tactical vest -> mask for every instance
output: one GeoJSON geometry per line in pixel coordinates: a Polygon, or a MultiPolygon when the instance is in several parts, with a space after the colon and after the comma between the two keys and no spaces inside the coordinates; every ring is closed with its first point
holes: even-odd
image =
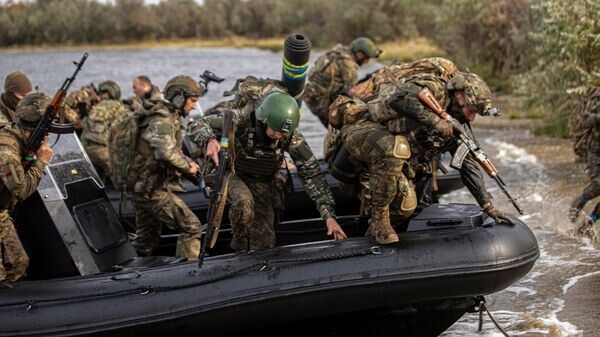
{"type": "Polygon", "coordinates": [[[330,51],[318,59],[313,67],[309,71],[308,78],[311,83],[326,89],[331,89],[336,90],[339,88],[330,88],[334,82],[342,83],[344,80],[339,77],[336,67],[329,67],[334,63],[343,58],[354,60],[348,47],[345,47],[341,45],[337,45],[330,51]]]}
{"type": "Polygon", "coordinates": [[[111,125],[115,124],[124,118],[126,114],[124,106],[117,100],[104,100],[95,106],[90,114],[84,122],[84,130],[81,138],[85,145],[90,145],[95,144],[108,146],[108,137],[111,125]]]}
{"type": "MultiPolygon", "coordinates": [[[[0,145],[8,147],[13,150],[20,154],[22,158],[24,154],[25,144],[20,136],[12,130],[10,125],[8,125],[1,129],[0,130],[0,145]]],[[[7,189],[4,183],[0,179],[0,210],[8,209],[14,206],[17,201],[11,192],[6,191],[7,189]]],[[[17,176],[15,172],[11,172],[15,169],[11,170],[10,178],[17,179],[17,176]]]]}
{"type": "Polygon", "coordinates": [[[250,175],[266,177],[271,176],[278,172],[284,159],[283,141],[279,141],[274,145],[272,141],[266,136],[265,131],[261,124],[257,122],[253,111],[248,121],[248,136],[246,144],[238,144],[240,149],[236,155],[235,162],[235,171],[250,175]]]}

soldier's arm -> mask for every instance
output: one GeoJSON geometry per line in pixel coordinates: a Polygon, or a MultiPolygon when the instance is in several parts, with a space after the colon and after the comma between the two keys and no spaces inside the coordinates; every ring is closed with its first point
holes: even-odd
{"type": "Polygon", "coordinates": [[[310,197],[315,203],[320,214],[323,219],[335,218],[335,204],[333,196],[327,184],[325,176],[321,171],[318,161],[304,138],[297,129],[292,136],[288,151],[296,166],[299,177],[301,178],[306,191],[310,197]]]}
{"type": "Polygon", "coordinates": [[[44,168],[48,164],[40,160],[35,160],[32,166],[25,172],[21,163],[20,158],[14,150],[6,146],[0,146],[0,174],[4,185],[18,201],[24,200],[32,194],[36,190],[43,175],[44,168]]]}
{"type": "Polygon", "coordinates": [[[409,118],[429,127],[435,127],[435,124],[439,121],[439,117],[429,109],[425,107],[418,97],[419,92],[424,88],[427,87],[434,92],[429,86],[413,83],[407,83],[402,85],[398,91],[388,99],[387,104],[398,114],[409,118]]]}
{"type": "Polygon", "coordinates": [[[352,60],[347,58],[343,58],[338,65],[340,79],[342,80],[342,84],[344,88],[350,88],[354,86],[358,81],[358,65],[352,60]]]}
{"type": "Polygon", "coordinates": [[[172,166],[183,172],[189,172],[190,166],[187,157],[182,153],[181,149],[177,146],[177,142],[173,135],[175,133],[173,129],[174,127],[169,119],[160,119],[155,119],[149,123],[149,125],[143,133],[142,136],[150,145],[154,151],[154,155],[157,160],[164,161],[168,163],[172,166]]]}
{"type": "MultiPolygon", "coordinates": [[[[207,142],[211,139],[217,139],[221,135],[223,124],[223,117],[222,113],[212,115],[204,116],[193,121],[188,124],[186,132],[188,136],[194,143],[200,147],[205,148],[207,142]]],[[[245,122],[244,115],[236,112],[234,118],[236,126],[236,133],[239,133],[243,129],[245,122]]]]}
{"type": "MultiPolygon", "coordinates": [[[[480,206],[490,202],[492,198],[490,193],[486,189],[482,172],[478,163],[476,162],[471,153],[469,153],[465,158],[459,172],[463,183],[474,197],[480,206]]],[[[457,145],[449,149],[451,153],[453,156],[458,146],[457,145]]]]}

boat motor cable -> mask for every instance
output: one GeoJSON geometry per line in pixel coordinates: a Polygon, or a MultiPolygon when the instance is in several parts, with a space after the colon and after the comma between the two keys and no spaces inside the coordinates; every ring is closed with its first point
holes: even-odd
{"type": "Polygon", "coordinates": [[[500,332],[506,337],[510,337],[507,332],[503,329],[495,319],[491,313],[486,305],[486,301],[484,296],[483,298],[480,302],[478,307],[476,308],[479,312],[479,316],[478,333],[482,333],[483,323],[483,315],[484,311],[485,311],[493,323],[500,332]]]}

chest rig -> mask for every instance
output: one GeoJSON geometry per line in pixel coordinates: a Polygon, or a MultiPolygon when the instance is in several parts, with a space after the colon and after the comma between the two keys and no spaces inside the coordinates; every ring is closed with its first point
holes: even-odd
{"type": "Polygon", "coordinates": [[[257,123],[254,110],[248,120],[248,131],[246,140],[240,140],[241,144],[238,144],[240,149],[236,155],[235,162],[236,172],[240,172],[248,175],[268,177],[274,175],[281,168],[281,164],[284,158],[283,141],[273,141],[266,136],[265,129],[262,123],[257,123]]]}

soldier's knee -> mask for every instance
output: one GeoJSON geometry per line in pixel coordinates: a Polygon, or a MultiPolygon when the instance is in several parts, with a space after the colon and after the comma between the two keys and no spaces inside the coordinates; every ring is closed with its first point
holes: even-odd
{"type": "MultiPolygon", "coordinates": [[[[236,219],[242,219],[249,218],[253,214],[254,206],[254,200],[252,196],[248,195],[240,194],[233,200],[230,206],[230,217],[232,216],[236,219]]],[[[235,219],[230,219],[233,221],[235,219]]]]}

